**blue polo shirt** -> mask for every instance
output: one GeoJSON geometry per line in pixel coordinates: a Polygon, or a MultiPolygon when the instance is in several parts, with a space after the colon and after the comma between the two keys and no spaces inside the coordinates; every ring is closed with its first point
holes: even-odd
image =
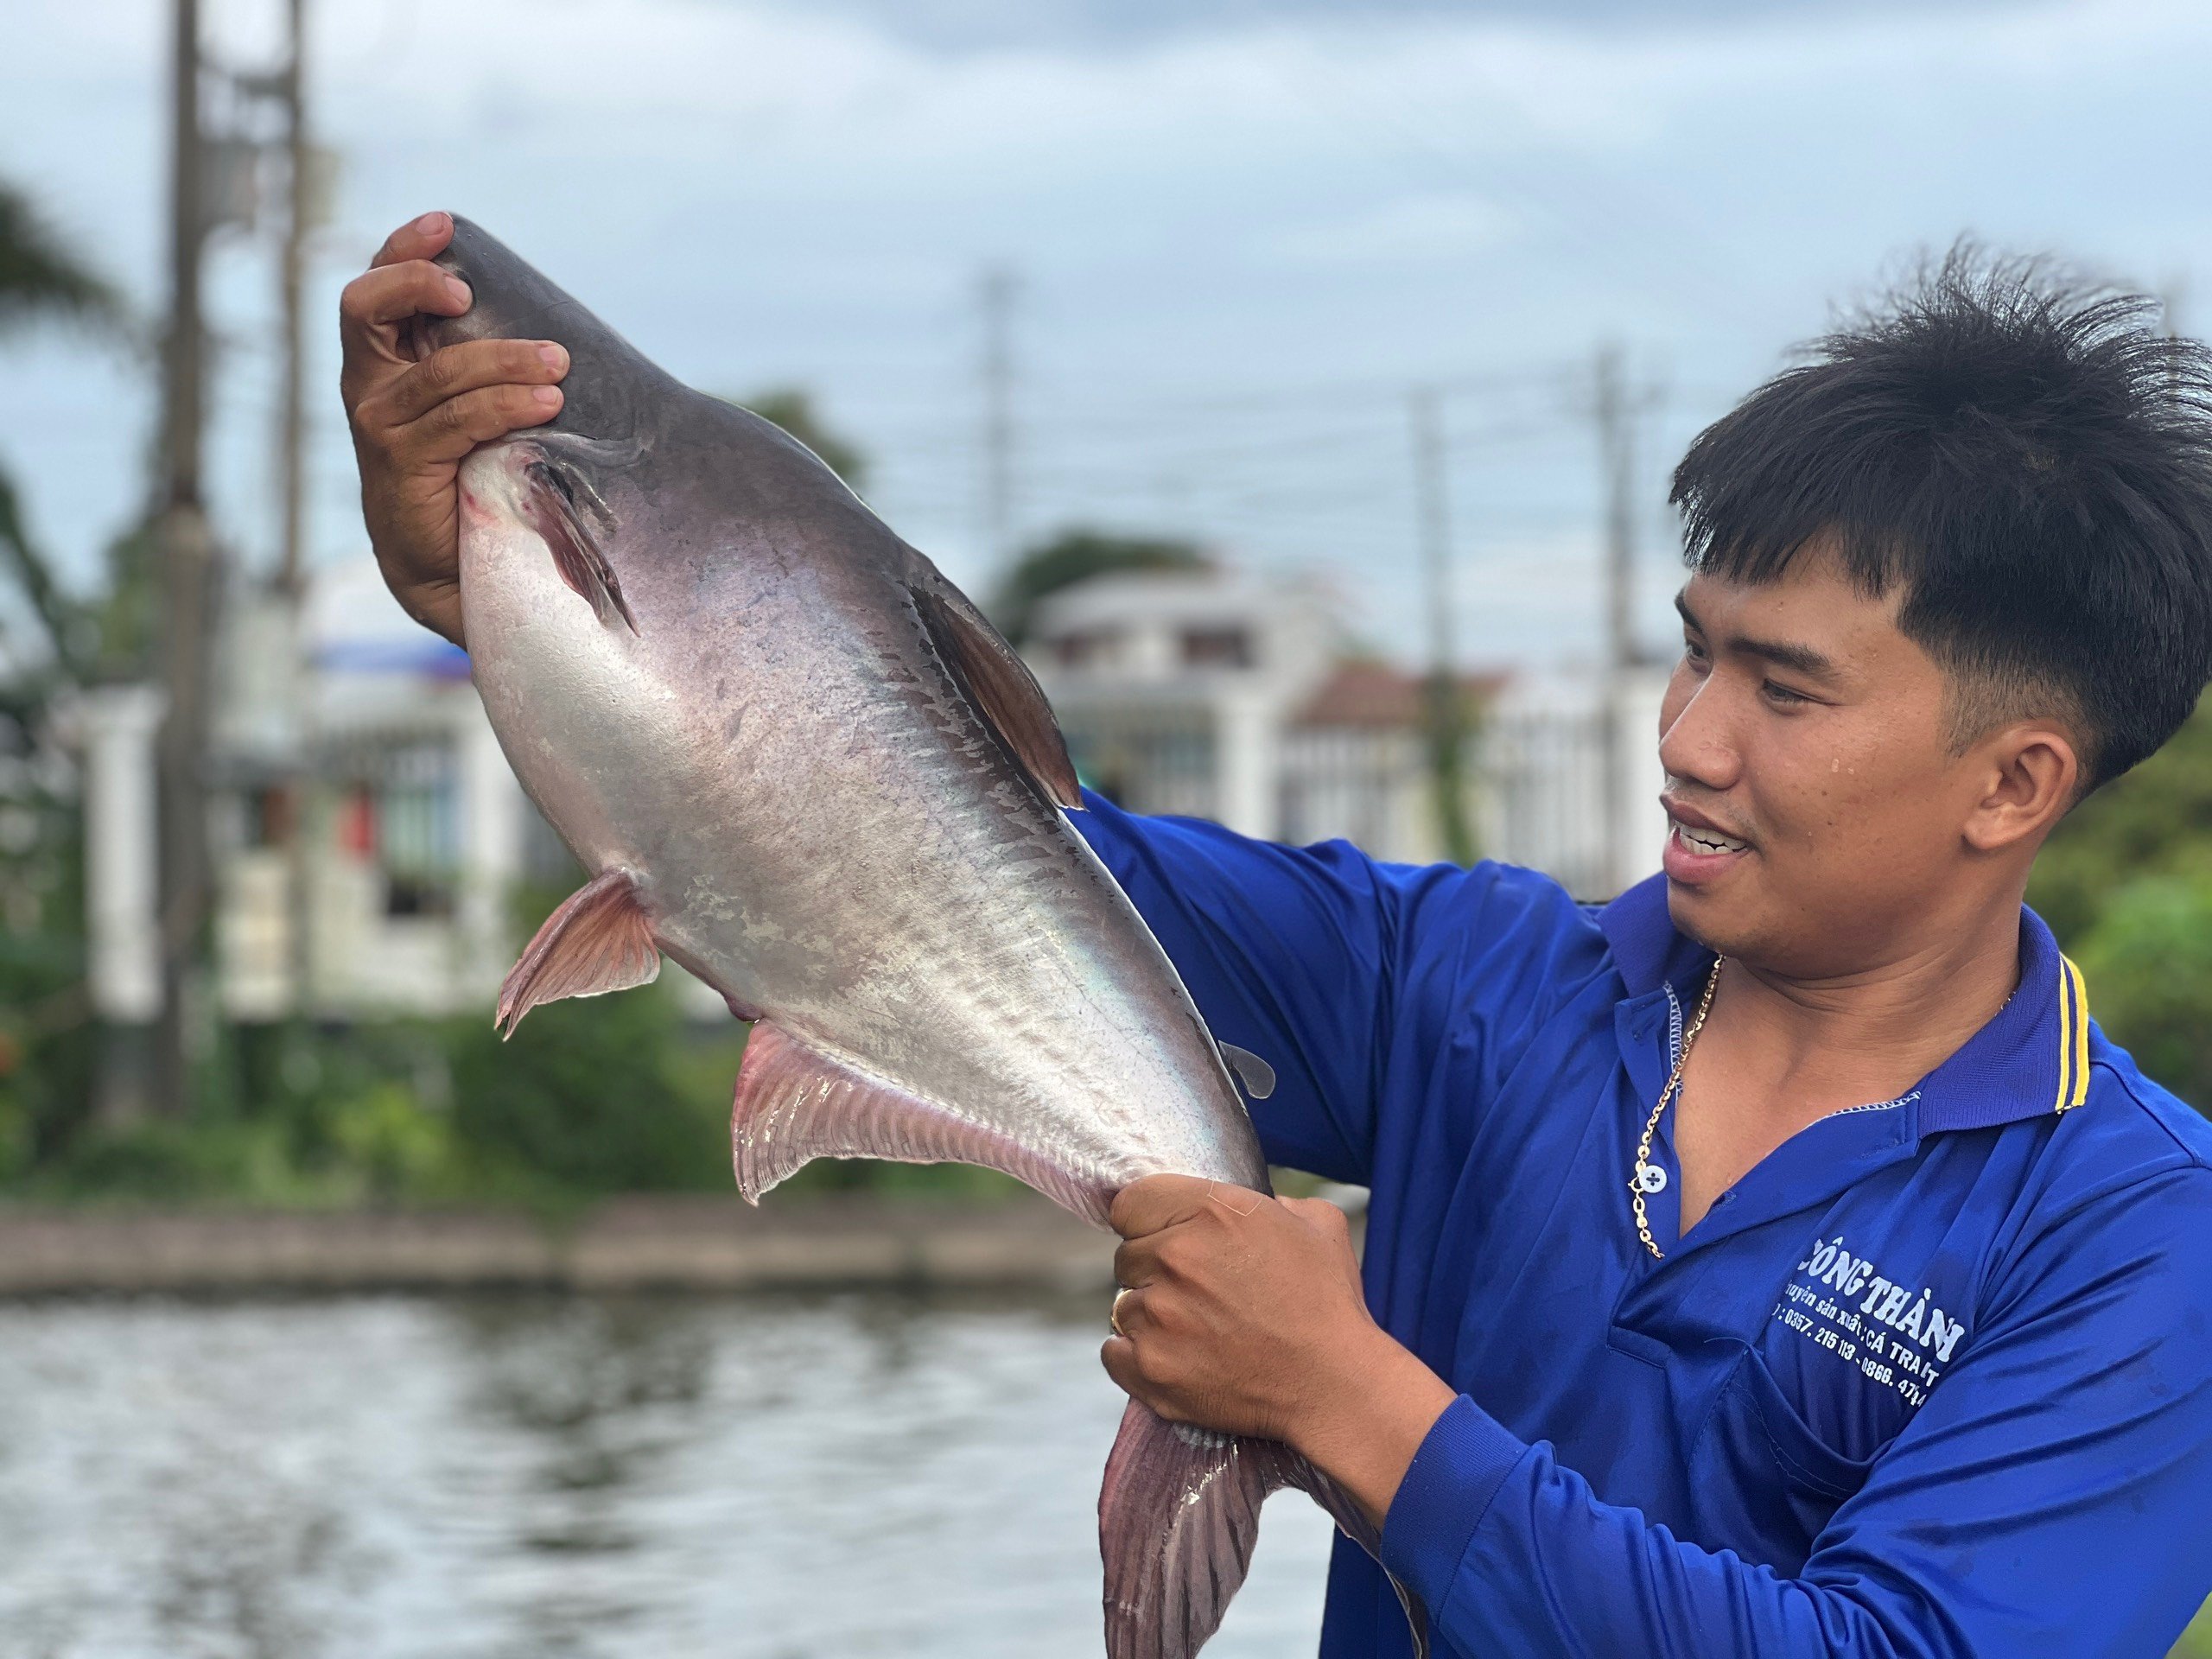
{"type": "MultiPolygon", "coordinates": [[[[1633,1152],[1713,957],[1671,927],[1661,879],[1594,911],[1529,870],[1384,866],[1342,843],[1287,849],[1193,821],[1137,818],[1097,798],[1076,820],[1158,934],[1217,1036],[1271,1060],[1280,1084],[1254,1114],[1270,1160],[1372,1189],[1363,1279],[1374,1316],[1461,1393],[1421,1445],[1386,1519],[1382,1557],[1429,1609],[1438,1656],[2164,1655],[2212,1583],[2212,1130],[2097,1032],[2081,978],[2032,912],[2022,912],[2019,988],[1985,1027],[1902,1097],[1834,1114],[1793,1136],[1680,1235],[1677,1166],[1663,1121],[1653,1157],[1669,1179],[1648,1204],[1659,1261],[1637,1241],[1629,1205],[1633,1152]]],[[[1405,1621],[1377,1565],[1339,1538],[1330,1575],[1324,1659],[1410,1653],[1405,1621]]]]}

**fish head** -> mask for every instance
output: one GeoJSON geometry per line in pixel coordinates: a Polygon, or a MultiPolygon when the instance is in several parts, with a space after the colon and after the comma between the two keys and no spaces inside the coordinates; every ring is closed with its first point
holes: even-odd
{"type": "Polygon", "coordinates": [[[526,528],[547,543],[563,579],[613,626],[639,631],[636,607],[660,589],[681,609],[691,588],[671,562],[772,549],[786,559],[798,549],[836,559],[860,551],[880,560],[897,551],[893,539],[833,471],[796,438],[753,413],[685,386],[513,251],[470,219],[454,214],[453,238],[435,262],[470,285],[472,307],[458,317],[417,316],[409,342],[417,360],[449,344],[487,339],[552,340],[569,353],[563,407],[553,419],[479,447],[462,468],[463,518],[504,533],[526,528]]]}
{"type": "Polygon", "coordinates": [[[469,310],[453,317],[417,315],[409,342],[417,360],[448,345],[489,339],[549,340],[564,347],[570,358],[563,408],[552,421],[529,431],[542,437],[563,435],[607,445],[630,446],[649,438],[664,417],[672,394],[683,388],[626,340],[497,238],[467,219],[454,214],[453,237],[435,262],[469,285],[474,298],[469,310]]]}

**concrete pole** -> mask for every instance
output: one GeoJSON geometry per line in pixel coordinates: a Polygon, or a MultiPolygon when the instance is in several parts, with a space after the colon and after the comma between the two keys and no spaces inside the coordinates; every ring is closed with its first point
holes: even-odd
{"type": "Polygon", "coordinates": [[[152,1028],[162,1006],[162,957],[158,904],[159,861],[156,738],[164,713],[162,694],[151,686],[112,686],[87,692],[78,705],[85,760],[83,799],[89,988],[93,1009],[103,1027],[95,1088],[94,1114],[105,1123],[127,1122],[143,1116],[150,1102],[152,1028]]]}
{"type": "Polygon", "coordinates": [[[515,778],[481,706],[472,696],[455,728],[454,749],[461,844],[456,926],[459,952],[456,999],[463,1002],[493,994],[510,968],[520,944],[508,906],[523,876],[523,849],[527,815],[534,810],[515,778]]]}
{"type": "Polygon", "coordinates": [[[157,530],[163,577],[162,673],[168,709],[160,743],[162,997],[154,1059],[153,1105],[162,1113],[181,1113],[189,1098],[185,995],[199,959],[209,904],[205,771],[214,550],[201,493],[206,346],[201,311],[200,269],[207,226],[203,194],[205,169],[199,110],[199,0],[174,0],[170,308],[163,354],[162,443],[157,530]]]}
{"type": "Polygon", "coordinates": [[[289,1010],[295,1019],[313,1017],[317,1003],[313,938],[310,777],[314,735],[311,673],[306,619],[305,325],[303,296],[307,238],[313,219],[311,160],[305,102],[306,0],[287,0],[289,47],[281,78],[281,96],[286,118],[289,201],[279,262],[281,384],[276,440],[279,485],[279,561],[276,586],[284,617],[293,698],[289,776],[284,779],[288,984],[289,1010]]]}
{"type": "Polygon", "coordinates": [[[1257,688],[1238,687],[1224,690],[1217,703],[1216,753],[1218,822],[1237,833],[1261,839],[1273,839],[1280,833],[1278,783],[1280,773],[1278,725],[1275,709],[1266,693],[1257,688]]]}
{"type": "Polygon", "coordinates": [[[1607,897],[1625,887],[1632,858],[1626,702],[1637,654],[1633,632],[1634,530],[1632,426],[1621,348],[1608,343],[1597,356],[1595,409],[1605,504],[1604,582],[1605,666],[1600,715],[1603,814],[1605,824],[1603,880],[1607,897]]]}

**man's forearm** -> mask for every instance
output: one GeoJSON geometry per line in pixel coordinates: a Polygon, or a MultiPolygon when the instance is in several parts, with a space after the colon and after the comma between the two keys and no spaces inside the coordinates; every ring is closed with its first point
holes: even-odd
{"type": "Polygon", "coordinates": [[[1455,1390],[1416,1356],[1378,1328],[1370,1327],[1356,1344],[1330,1364],[1309,1406],[1293,1426],[1294,1447],[1345,1491],[1379,1530],[1410,1463],[1438,1419],[1456,1397],[1455,1390]]]}

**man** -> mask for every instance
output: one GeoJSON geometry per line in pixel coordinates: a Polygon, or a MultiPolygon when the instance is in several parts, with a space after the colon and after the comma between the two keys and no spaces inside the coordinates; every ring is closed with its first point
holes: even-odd
{"type": "MultiPolygon", "coordinates": [[[[1915,292],[1759,391],[1698,439],[1675,476],[1688,529],[1683,652],[1662,713],[1670,831],[1663,874],[1594,912],[1530,871],[1382,867],[1342,844],[1295,851],[1093,802],[1081,825],[1160,937],[1219,1037],[1271,1058],[1281,1082],[1255,1117],[1271,1159],[1372,1189],[1363,1269],[1333,1212],[1161,1176],[1122,1193],[1111,1375],[1168,1416],[1288,1440],[1338,1480],[1381,1527],[1382,1564],[1425,1605],[1440,1655],[2160,1655],[2212,1584],[2212,1133],[2096,1032],[2081,977],[2021,900],[2037,848],[2081,796],[2145,758],[2185,719],[2212,669],[2212,398],[2201,353],[2153,334],[2138,302],[2086,297],[2025,270],[1955,259],[1915,292]]],[[[456,639],[453,474],[467,448],[557,408],[558,353],[487,341],[409,365],[394,333],[411,313],[466,308],[427,257],[448,232],[435,215],[402,232],[346,296],[347,384],[372,533],[401,602],[456,639]]],[[[1340,1542],[1332,1573],[1325,1655],[1406,1653],[1409,1638],[1383,1571],[1340,1542]]]]}

